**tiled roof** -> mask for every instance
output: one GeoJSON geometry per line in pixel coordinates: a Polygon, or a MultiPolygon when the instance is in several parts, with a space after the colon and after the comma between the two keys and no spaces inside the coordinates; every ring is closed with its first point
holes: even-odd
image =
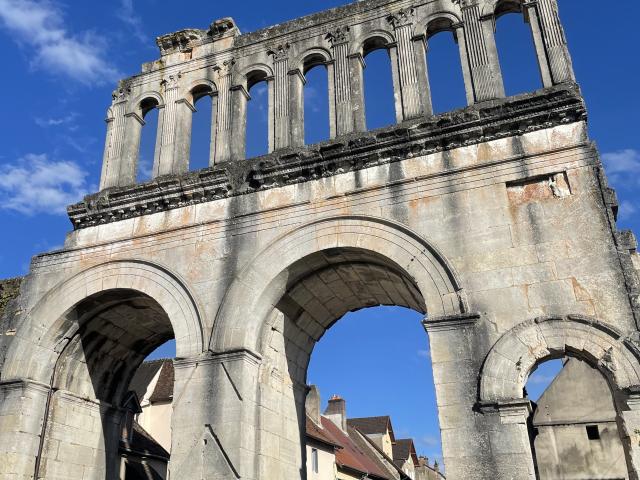
{"type": "Polygon", "coordinates": [[[392,447],[393,451],[393,459],[395,463],[400,462],[400,466],[401,465],[410,458],[414,465],[418,465],[417,457],[414,445],[412,439],[399,439],[394,442],[392,447]]]}
{"type": "Polygon", "coordinates": [[[157,382],[154,390],[149,399],[151,403],[162,402],[171,402],[173,398],[174,380],[174,370],[173,361],[169,360],[165,360],[163,365],[157,382]]]}
{"type": "Polygon", "coordinates": [[[330,447],[337,448],[342,448],[342,446],[332,437],[324,429],[317,425],[307,416],[306,419],[306,435],[310,438],[325,444],[330,447]]]}
{"type": "Polygon", "coordinates": [[[170,457],[170,454],[147,432],[135,421],[133,423],[133,431],[131,441],[121,441],[121,448],[142,455],[148,455],[157,457],[168,461],[170,457]]]}
{"type": "Polygon", "coordinates": [[[152,380],[161,368],[166,360],[162,359],[162,360],[147,361],[141,364],[136,372],[130,384],[129,390],[134,391],[137,395],[139,400],[142,402],[145,396],[147,388],[152,380]]]}
{"type": "Polygon", "coordinates": [[[377,417],[354,418],[347,420],[348,425],[352,426],[358,429],[358,431],[365,435],[385,434],[389,429],[392,442],[394,439],[393,430],[391,424],[390,416],[379,416],[377,417]]]}
{"type": "Polygon", "coordinates": [[[384,470],[374,458],[372,453],[368,452],[356,441],[351,437],[359,434],[351,428],[349,435],[341,430],[330,420],[325,417],[321,417],[322,426],[325,431],[343,447],[336,451],[336,463],[339,467],[356,471],[362,474],[368,475],[369,479],[392,480],[393,478],[389,473],[384,470]]]}

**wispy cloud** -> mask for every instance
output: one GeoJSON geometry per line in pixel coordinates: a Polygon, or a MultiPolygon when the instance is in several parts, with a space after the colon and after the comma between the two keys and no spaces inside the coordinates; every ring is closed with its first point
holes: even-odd
{"type": "Polygon", "coordinates": [[[640,151],[633,149],[625,149],[614,152],[609,152],[601,155],[606,168],[607,173],[614,182],[619,182],[623,184],[637,183],[640,178],[640,151]]]}
{"type": "Polygon", "coordinates": [[[46,154],[28,154],[14,163],[0,166],[0,208],[15,211],[29,216],[41,213],[54,214],[65,214],[66,206],[80,200],[90,188],[87,183],[88,173],[77,164],[69,161],[58,161],[50,160],[46,154]]]}
{"type": "Polygon", "coordinates": [[[74,112],[69,113],[69,114],[62,117],[52,117],[48,118],[36,117],[34,120],[37,125],[43,128],[56,127],[61,127],[63,126],[69,129],[73,130],[77,128],[75,120],[80,116],[74,112]]]}
{"type": "Polygon", "coordinates": [[[422,350],[418,350],[417,355],[422,358],[432,359],[431,358],[431,353],[429,349],[420,349],[422,350]]]}
{"type": "Polygon", "coordinates": [[[86,31],[78,35],[69,34],[60,8],[50,0],[0,0],[0,24],[11,33],[20,44],[33,48],[35,53],[31,66],[38,70],[65,76],[84,84],[99,84],[113,81],[119,77],[118,71],[106,58],[104,41],[92,32],[86,31]]]}
{"type": "Polygon", "coordinates": [[[142,18],[136,14],[133,3],[133,0],[120,0],[120,7],[116,14],[117,18],[130,28],[134,36],[143,44],[150,44],[147,36],[144,32],[142,25],[142,18]]]}
{"type": "Polygon", "coordinates": [[[619,206],[618,218],[621,220],[627,220],[633,217],[638,211],[638,207],[632,202],[627,200],[623,200],[619,206]]]}

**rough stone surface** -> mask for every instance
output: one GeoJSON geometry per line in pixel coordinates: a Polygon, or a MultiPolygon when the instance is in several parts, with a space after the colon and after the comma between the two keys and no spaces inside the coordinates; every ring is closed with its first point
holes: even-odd
{"type": "Polygon", "coordinates": [[[584,103],[576,86],[555,0],[520,1],[472,0],[366,0],[242,36],[231,19],[216,21],[207,29],[184,30],[158,38],[162,59],[145,65],[141,74],[119,83],[109,112],[101,191],[68,209],[74,228],[61,251],[36,256],[15,300],[19,309],[0,324],[0,478],[109,479],[116,477],[118,428],[130,379],[145,356],[170,337],[177,339],[170,478],[262,479],[302,479],[306,369],[316,341],[346,312],[374,305],[402,305],[426,314],[447,477],[452,480],[533,479],[535,474],[527,428],[530,405],[521,388],[538,362],[564,355],[578,356],[605,374],[614,396],[630,478],[637,479],[640,466],[640,286],[635,238],[616,228],[617,202],[587,131],[584,103]],[[492,28],[496,13],[526,12],[545,88],[522,96],[505,98],[492,28]],[[432,116],[424,40],[442,28],[456,33],[469,104],[467,109],[432,116]],[[367,133],[363,114],[362,57],[375,48],[387,48],[392,60],[398,126],[367,133]],[[301,141],[305,69],[320,64],[327,68],[330,88],[331,141],[306,148],[301,141]],[[269,83],[270,155],[244,160],[247,91],[257,80],[269,83]],[[215,103],[210,169],[187,173],[193,101],[205,94],[215,103]],[[151,108],[161,109],[152,182],[134,184],[144,114],[151,108]]]}

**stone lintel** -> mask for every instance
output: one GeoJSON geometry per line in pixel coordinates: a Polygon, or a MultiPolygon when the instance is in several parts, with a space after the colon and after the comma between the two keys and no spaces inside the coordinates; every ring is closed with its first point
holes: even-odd
{"type": "MultiPolygon", "coordinates": [[[[131,186],[111,188],[86,197],[83,202],[68,207],[68,214],[75,230],[187,206],[289,185],[401,161],[406,158],[428,155],[566,124],[586,120],[586,110],[578,87],[574,84],[563,84],[533,93],[508,98],[482,102],[466,108],[438,115],[414,119],[394,126],[362,133],[355,133],[315,145],[279,150],[251,160],[233,161],[233,168],[229,168],[229,162],[193,172],[159,177],[150,182],[131,186]]],[[[239,85],[231,88],[238,88],[248,95],[245,89],[239,85]]]]}
{"type": "Polygon", "coordinates": [[[242,361],[248,361],[255,364],[259,364],[262,360],[262,356],[256,352],[248,349],[235,349],[222,352],[207,352],[197,357],[178,359],[174,360],[174,366],[176,369],[187,368],[202,364],[216,364],[225,362],[242,361]]]}
{"type": "Polygon", "coordinates": [[[423,326],[428,333],[439,331],[455,330],[456,329],[475,326],[481,316],[479,313],[464,313],[462,314],[451,315],[432,317],[426,317],[422,322],[423,326]]]}

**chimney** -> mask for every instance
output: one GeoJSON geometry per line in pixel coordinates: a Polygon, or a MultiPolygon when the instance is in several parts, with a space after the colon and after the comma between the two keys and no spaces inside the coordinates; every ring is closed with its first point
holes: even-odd
{"type": "Polygon", "coordinates": [[[320,412],[321,402],[319,390],[316,385],[311,385],[308,392],[306,397],[305,408],[307,416],[313,421],[316,425],[321,426],[320,412]]]}
{"type": "Polygon", "coordinates": [[[346,401],[336,394],[329,400],[327,408],[323,415],[329,419],[344,432],[348,431],[347,430],[346,405],[346,401]]]}
{"type": "Polygon", "coordinates": [[[429,467],[428,458],[424,456],[420,456],[418,460],[421,467],[429,467]]]}

